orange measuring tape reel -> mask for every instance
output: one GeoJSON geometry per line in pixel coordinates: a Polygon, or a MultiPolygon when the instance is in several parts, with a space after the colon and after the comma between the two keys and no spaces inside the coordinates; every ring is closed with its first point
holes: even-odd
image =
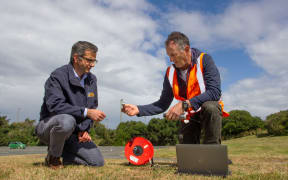
{"type": "Polygon", "coordinates": [[[154,150],[152,143],[148,140],[142,137],[135,137],[128,141],[125,147],[125,155],[128,160],[131,164],[138,165],[143,165],[149,162],[152,164],[153,164],[153,160],[154,150]]]}

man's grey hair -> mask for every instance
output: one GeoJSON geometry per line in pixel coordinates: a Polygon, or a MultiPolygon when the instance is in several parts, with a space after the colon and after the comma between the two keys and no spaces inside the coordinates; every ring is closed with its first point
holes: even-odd
{"type": "Polygon", "coordinates": [[[70,63],[74,64],[73,63],[74,55],[77,54],[79,56],[83,56],[85,55],[85,51],[88,50],[94,52],[92,53],[97,53],[98,49],[99,48],[95,45],[89,42],[85,41],[79,41],[75,43],[72,47],[70,59],[70,63]]]}
{"type": "Polygon", "coordinates": [[[165,46],[168,47],[168,46],[171,41],[175,42],[175,44],[177,44],[181,50],[185,50],[184,49],[187,44],[190,48],[190,45],[188,37],[184,34],[180,32],[173,32],[169,34],[167,40],[165,42],[165,46]]]}

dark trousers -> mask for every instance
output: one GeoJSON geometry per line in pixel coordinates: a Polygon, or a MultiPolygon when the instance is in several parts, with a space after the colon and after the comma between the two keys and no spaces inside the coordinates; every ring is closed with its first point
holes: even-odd
{"type": "Polygon", "coordinates": [[[184,122],[181,122],[181,126],[179,134],[179,142],[182,144],[200,144],[201,132],[202,131],[203,136],[204,134],[203,144],[221,144],[221,138],[222,118],[222,114],[221,107],[218,103],[217,101],[209,101],[204,103],[201,107],[201,111],[197,113],[190,119],[189,123],[185,124],[184,122]]]}
{"type": "Polygon", "coordinates": [[[63,164],[66,165],[71,164],[75,164],[91,166],[103,166],[104,164],[104,159],[99,149],[93,141],[86,142],[82,142],[80,143],[78,139],[78,135],[72,134],[65,142],[65,143],[62,155],[63,159],[63,164]]]}
{"type": "Polygon", "coordinates": [[[78,135],[72,134],[75,128],[76,124],[76,120],[73,116],[66,114],[59,114],[61,115],[56,115],[50,118],[47,118],[39,122],[36,127],[36,133],[40,140],[44,143],[48,145],[48,155],[51,155],[55,157],[63,156],[63,164],[77,164],[93,166],[104,166],[104,159],[99,149],[92,141],[88,142],[79,142],[78,135]]]}

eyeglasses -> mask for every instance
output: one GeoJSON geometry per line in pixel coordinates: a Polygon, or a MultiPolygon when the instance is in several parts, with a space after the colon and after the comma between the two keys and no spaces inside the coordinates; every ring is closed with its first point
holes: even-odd
{"type": "Polygon", "coordinates": [[[95,64],[99,61],[96,59],[91,59],[81,56],[81,59],[85,59],[88,63],[93,64],[95,64]]]}

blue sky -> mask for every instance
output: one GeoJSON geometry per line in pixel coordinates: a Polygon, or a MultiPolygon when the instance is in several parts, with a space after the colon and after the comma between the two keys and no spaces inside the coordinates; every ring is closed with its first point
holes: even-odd
{"type": "Polygon", "coordinates": [[[162,11],[160,12],[163,13],[168,12],[168,10],[175,9],[175,8],[180,9],[184,11],[199,11],[214,14],[223,12],[227,6],[233,2],[233,0],[211,0],[197,1],[177,0],[156,0],[158,1],[152,0],[147,1],[155,6],[162,11]]]}
{"type": "Polygon", "coordinates": [[[226,50],[221,50],[214,52],[211,53],[214,59],[217,66],[221,67],[225,67],[227,70],[226,72],[222,72],[222,76],[225,75],[225,77],[222,81],[222,89],[223,91],[228,90],[229,86],[230,85],[242,79],[249,78],[255,78],[259,77],[262,73],[264,73],[262,69],[257,66],[243,50],[244,49],[224,49],[226,50]]]}
{"type": "MultiPolygon", "coordinates": [[[[204,47],[195,47],[200,49],[205,52],[209,52],[213,57],[217,66],[224,67],[228,70],[222,73],[228,74],[222,81],[222,90],[224,91],[228,89],[230,85],[239,80],[250,77],[257,77],[264,73],[263,70],[256,65],[242,47],[234,47],[220,48],[214,47],[211,49],[204,47]],[[238,66],[239,68],[234,68],[238,66]],[[242,69],[241,67],[246,67],[242,69]],[[217,50],[214,49],[217,48],[217,50]]],[[[148,0],[151,4],[155,5],[155,7],[161,11],[152,12],[151,17],[158,19],[161,23],[161,14],[177,9],[177,11],[192,12],[198,12],[211,15],[211,16],[221,14],[232,4],[238,1],[226,0],[209,0],[201,1],[169,0],[160,0],[156,1],[152,0],[148,0]]],[[[165,37],[171,32],[171,28],[167,31],[165,30],[161,32],[165,37]]],[[[249,3],[249,1],[254,2],[250,0],[240,0],[241,3],[249,3]]],[[[178,31],[177,27],[173,30],[178,31]]],[[[188,37],[192,39],[194,37],[188,37]]],[[[169,59],[165,59],[169,62],[169,59]]],[[[190,45],[193,46],[193,44],[190,45]]]]}
{"type": "MultiPolygon", "coordinates": [[[[168,34],[173,31],[181,31],[189,37],[191,46],[210,54],[213,58],[220,72],[222,80],[222,91],[225,107],[229,111],[235,109],[243,109],[263,119],[269,114],[288,109],[288,99],[287,94],[288,82],[285,78],[288,74],[288,62],[286,58],[288,54],[288,14],[285,9],[288,5],[288,0],[256,0],[252,1],[244,0],[209,0],[197,1],[175,0],[86,0],[81,1],[65,0],[15,0],[15,1],[0,1],[0,43],[1,47],[0,52],[0,115],[7,115],[11,122],[22,121],[26,118],[38,120],[44,91],[43,85],[51,72],[58,67],[68,63],[72,44],[79,40],[85,40],[95,43],[99,48],[98,58],[100,61],[92,71],[98,77],[99,103],[99,109],[103,110],[108,117],[102,122],[110,128],[115,128],[119,122],[120,111],[119,106],[120,99],[124,99],[127,103],[138,104],[147,104],[158,100],[161,93],[164,73],[170,63],[165,51],[164,42],[168,34]]],[[[138,118],[133,118],[123,115],[123,120],[138,120],[147,122],[154,117],[138,118]]]]}

